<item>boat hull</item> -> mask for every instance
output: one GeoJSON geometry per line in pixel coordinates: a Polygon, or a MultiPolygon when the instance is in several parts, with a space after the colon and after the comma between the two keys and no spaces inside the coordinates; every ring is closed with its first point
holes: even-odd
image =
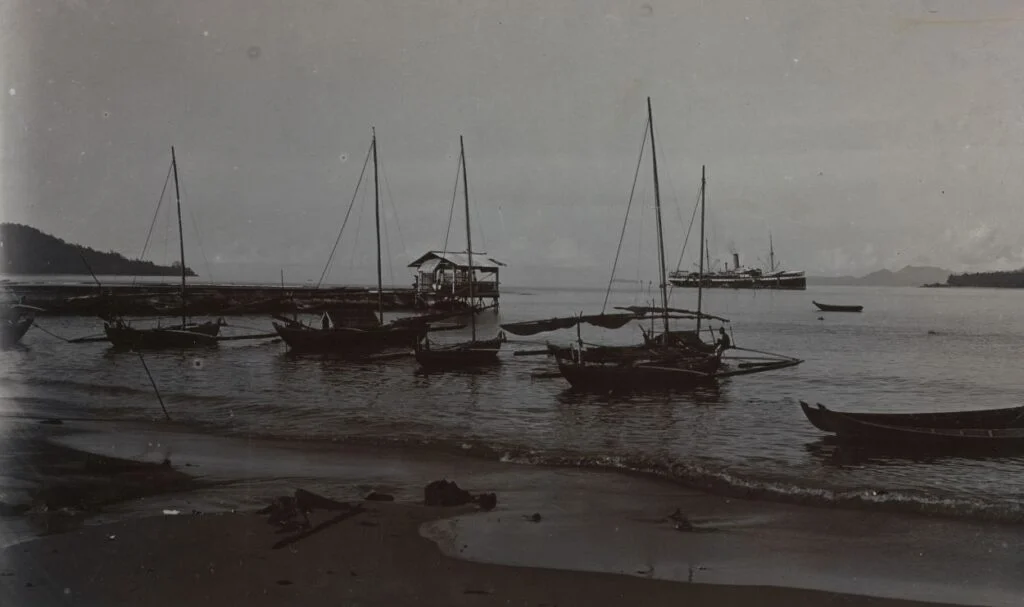
{"type": "Polygon", "coordinates": [[[831,421],[840,440],[898,450],[908,450],[949,453],[999,454],[1024,451],[1024,428],[972,429],[917,428],[877,424],[860,420],[832,411],[833,416],[831,421]]]}
{"type": "Polygon", "coordinates": [[[499,363],[498,354],[503,340],[499,337],[491,340],[471,342],[443,347],[424,348],[417,342],[415,356],[418,363],[424,368],[441,370],[473,368],[494,365],[499,363]]]}
{"type": "Polygon", "coordinates": [[[30,317],[22,317],[21,319],[0,321],[0,347],[5,348],[11,347],[19,343],[22,338],[32,326],[34,319],[30,317]]]}
{"type": "Polygon", "coordinates": [[[420,326],[404,327],[383,327],[364,329],[341,327],[325,329],[273,323],[276,331],[292,352],[299,353],[315,353],[344,355],[357,355],[397,347],[414,347],[415,343],[425,334],[426,329],[420,326]]]}
{"type": "MultiPolygon", "coordinates": [[[[981,429],[1020,428],[1024,427],[1024,406],[1018,407],[976,411],[925,413],[842,413],[847,417],[860,421],[890,426],[943,429],[981,429]]],[[[801,409],[810,423],[823,432],[836,433],[838,424],[835,420],[837,412],[824,408],[820,405],[812,406],[800,400],[801,409]]]]}
{"type": "Polygon", "coordinates": [[[166,327],[139,329],[126,326],[119,326],[105,323],[104,328],[107,339],[115,348],[139,350],[144,349],[156,350],[161,349],[184,349],[208,347],[216,347],[220,328],[220,323],[208,322],[184,327],[166,327]]]}
{"type": "Polygon", "coordinates": [[[603,364],[577,361],[570,358],[558,356],[558,370],[574,389],[582,391],[609,392],[631,392],[688,389],[717,382],[715,375],[720,365],[719,357],[710,357],[682,362],[676,361],[655,361],[632,364],[603,364]]]}
{"type": "Polygon", "coordinates": [[[820,310],[826,312],[848,312],[857,313],[863,311],[863,306],[859,305],[835,305],[825,304],[814,301],[811,302],[820,310]]]}

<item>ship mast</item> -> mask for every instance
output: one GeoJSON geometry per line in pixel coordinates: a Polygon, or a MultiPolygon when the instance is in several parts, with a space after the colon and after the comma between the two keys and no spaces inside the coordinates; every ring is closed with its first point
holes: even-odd
{"type": "Polygon", "coordinates": [[[375,209],[376,240],[377,254],[377,275],[378,297],[378,311],[381,325],[384,321],[383,308],[383,293],[382,282],[381,249],[380,218],[379,183],[378,178],[378,165],[377,144],[375,132],[375,127],[372,127],[372,147],[374,167],[375,209]]]}
{"type": "MultiPolygon", "coordinates": [[[[702,315],[702,292],[704,277],[705,255],[704,247],[701,247],[700,255],[698,289],[697,318],[697,335],[700,335],[702,315]]],[[[705,202],[706,180],[706,166],[702,165],[701,186],[700,190],[701,216],[700,233],[702,243],[705,239],[705,202]]]]}
{"type": "Polygon", "coordinates": [[[770,271],[774,273],[775,269],[775,263],[772,236],[771,232],[769,233],[770,245],[770,271]]]}
{"type": "Polygon", "coordinates": [[[662,313],[665,336],[665,343],[667,346],[669,339],[669,328],[668,301],[666,282],[666,274],[660,196],[660,187],[657,169],[657,160],[651,101],[649,96],[647,100],[652,154],[652,163],[655,199],[659,271],[659,282],[662,304],[662,313]]]}
{"type": "Polygon", "coordinates": [[[182,309],[182,330],[186,329],[187,321],[186,278],[186,270],[184,253],[183,234],[179,183],[175,152],[173,145],[171,149],[172,155],[172,167],[174,179],[177,210],[177,216],[179,232],[179,244],[181,271],[181,287],[182,309]]]}
{"type": "Polygon", "coordinates": [[[460,135],[460,153],[462,165],[462,171],[464,195],[465,218],[467,247],[468,268],[469,278],[469,302],[471,310],[471,338],[472,342],[476,342],[476,319],[474,299],[474,274],[473,257],[471,240],[470,217],[468,190],[468,180],[466,168],[466,160],[462,135],[460,135]]]}

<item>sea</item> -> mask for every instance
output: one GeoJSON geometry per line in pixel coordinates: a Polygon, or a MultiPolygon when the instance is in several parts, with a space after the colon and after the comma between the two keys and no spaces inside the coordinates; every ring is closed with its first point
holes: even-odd
{"type": "MultiPolygon", "coordinates": [[[[1022,405],[1019,355],[1024,347],[1024,293],[1015,290],[827,287],[796,291],[704,291],[703,310],[725,318],[735,346],[803,359],[799,366],[723,380],[717,388],[653,395],[590,395],[573,392],[547,357],[514,354],[576,340],[576,329],[520,338],[509,334],[498,367],[475,372],[423,373],[411,357],[368,363],[290,354],[278,339],[230,341],[211,351],[133,353],[113,351],[106,342],[71,344],[66,339],[98,335],[103,328],[97,318],[41,316],[20,347],[0,353],[0,422],[51,418],[95,424],[129,422],[141,428],[166,426],[198,436],[277,441],[298,447],[332,444],[544,467],[604,470],[623,475],[645,475],[719,495],[831,508],[873,509],[1003,522],[1024,521],[1024,458],[899,457],[845,452],[803,418],[799,400],[849,411],[894,412],[953,411],[1022,405]],[[820,313],[811,302],[864,305],[863,313],[820,313]],[[172,421],[166,422],[153,383],[172,421]]],[[[503,323],[587,313],[652,302],[656,294],[619,286],[607,297],[604,289],[504,288],[499,308],[478,314],[477,334],[491,338],[503,323]]],[[[639,326],[610,331],[584,325],[580,337],[591,343],[630,343],[640,339],[639,326]]],[[[272,332],[270,317],[227,317],[224,336],[272,332]]],[[[677,289],[671,294],[673,307],[696,308],[696,291],[677,289]]],[[[469,328],[433,334],[437,341],[465,339],[469,328]]],[[[0,471],[0,492],[18,481],[0,471]]],[[[674,321],[680,329],[694,322],[674,321]]]]}

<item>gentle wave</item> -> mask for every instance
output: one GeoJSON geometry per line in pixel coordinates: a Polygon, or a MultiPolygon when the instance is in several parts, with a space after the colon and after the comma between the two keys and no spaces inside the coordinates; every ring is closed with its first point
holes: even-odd
{"type": "MultiPolygon", "coordinates": [[[[405,450],[421,450],[434,453],[475,458],[519,465],[583,469],[659,478],[689,488],[720,496],[749,500],[758,500],[814,507],[868,510],[1013,524],[1024,523],[1024,504],[999,502],[907,490],[891,490],[866,488],[856,490],[797,485],[787,480],[751,477],[704,464],[660,459],[605,455],[589,455],[566,452],[548,452],[511,445],[501,445],[469,437],[463,439],[429,439],[421,435],[355,436],[311,439],[273,433],[252,432],[250,428],[243,433],[248,438],[303,443],[312,446],[316,443],[405,450]]],[[[206,423],[204,430],[217,433],[242,434],[225,426],[216,427],[206,423]]]]}

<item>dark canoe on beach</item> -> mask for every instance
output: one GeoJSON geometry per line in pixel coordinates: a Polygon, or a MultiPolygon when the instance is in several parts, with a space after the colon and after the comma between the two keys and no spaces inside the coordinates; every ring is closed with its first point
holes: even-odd
{"type": "MultiPolygon", "coordinates": [[[[927,413],[861,413],[845,412],[841,414],[855,420],[890,426],[921,428],[950,429],[991,429],[1024,427],[1024,406],[1018,407],[985,410],[927,413]]],[[[835,419],[839,412],[833,411],[820,404],[812,406],[804,401],[800,401],[800,406],[808,420],[817,428],[827,433],[837,433],[835,419]]]]}
{"type": "Polygon", "coordinates": [[[860,312],[864,309],[862,305],[837,305],[820,303],[812,300],[812,302],[819,310],[829,312],[860,312]]]}
{"type": "Polygon", "coordinates": [[[968,452],[975,453],[1001,453],[1018,452],[1024,450],[1024,428],[965,429],[904,427],[863,421],[838,412],[829,412],[837,435],[840,440],[891,448],[905,449],[909,448],[950,453],[968,452]]]}

